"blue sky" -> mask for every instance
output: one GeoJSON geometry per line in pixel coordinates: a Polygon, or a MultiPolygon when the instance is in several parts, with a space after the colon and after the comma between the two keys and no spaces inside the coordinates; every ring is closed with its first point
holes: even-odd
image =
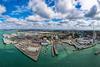
{"type": "MultiPolygon", "coordinates": [[[[7,15],[18,18],[23,17],[24,18],[30,15],[34,14],[30,9],[26,8],[24,12],[24,9],[22,13],[21,11],[21,13],[12,15],[11,13],[17,9],[17,7],[26,6],[28,5],[29,0],[0,0],[0,4],[6,7],[6,11],[7,10],[3,15],[7,15]]],[[[47,7],[52,7],[55,3],[55,1],[51,0],[45,0],[45,3],[49,6],[47,7]]]]}
{"type": "MultiPolygon", "coordinates": [[[[26,9],[22,8],[24,9],[23,12],[15,13],[13,15],[13,11],[17,11],[15,10],[19,7],[20,9],[23,5],[24,6],[26,7],[28,4],[29,0],[0,0],[0,4],[6,7],[6,12],[2,14],[4,15],[8,15],[12,17],[20,18],[24,18],[30,15],[33,15],[35,13],[30,10],[31,9],[25,8],[26,9]]],[[[55,0],[45,0],[45,4],[46,3],[48,7],[51,7],[55,5],[55,0]]],[[[77,6],[76,4],[76,8],[78,8],[79,10],[80,6],[79,2],[77,6]]]]}
{"type": "MultiPolygon", "coordinates": [[[[31,15],[35,15],[34,11],[31,10],[31,8],[30,10],[28,6],[29,0],[0,0],[0,5],[4,6],[6,9],[5,10],[7,11],[1,14],[5,16],[6,15],[11,17],[21,19],[19,18],[24,19],[27,17],[31,15]]],[[[55,0],[46,0],[44,1],[47,6],[50,7],[54,6],[55,4],[55,0]]],[[[1,17],[0,20],[0,21],[4,21],[6,19],[1,17]]],[[[56,20],[57,21],[56,19],[52,19],[52,20],[56,20]]],[[[35,0],[33,0],[33,1],[34,1],[35,0]]],[[[58,18],[58,20],[59,20],[59,19],[58,18]]]]}
{"type": "Polygon", "coordinates": [[[24,12],[17,14],[11,15],[13,14],[11,14],[13,10],[14,12],[17,8],[17,6],[26,6],[28,4],[28,0],[0,0],[0,4],[5,6],[7,11],[3,14],[6,15],[8,15],[14,17],[20,18],[21,17],[25,17],[31,14],[31,10],[28,10],[24,12]]]}
{"type": "MultiPolygon", "coordinates": [[[[45,23],[50,23],[54,24],[56,22],[60,22],[68,20],[71,20],[68,18],[87,18],[85,17],[93,18],[96,14],[96,13],[100,11],[98,8],[99,8],[99,5],[97,1],[99,1],[100,2],[99,0],[95,1],[97,0],[83,0],[85,1],[81,0],[0,0],[0,28],[4,28],[3,25],[8,28],[11,28],[13,26],[16,28],[30,28],[28,27],[29,25],[31,29],[34,25],[34,23],[38,24],[40,24],[36,26],[38,26],[44,23],[45,26],[45,23]]],[[[62,27],[62,24],[61,25],[62,27]]]]}

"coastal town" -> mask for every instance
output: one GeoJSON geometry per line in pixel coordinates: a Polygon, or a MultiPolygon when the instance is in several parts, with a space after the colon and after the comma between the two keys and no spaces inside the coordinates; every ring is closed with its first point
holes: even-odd
{"type": "MultiPolygon", "coordinates": [[[[69,46],[75,48],[72,50],[74,51],[72,52],[81,50],[85,49],[90,48],[96,45],[94,42],[94,41],[98,42],[96,41],[99,41],[99,36],[95,38],[97,39],[94,40],[93,36],[94,37],[93,33],[89,32],[83,32],[85,33],[78,32],[62,31],[58,32],[50,31],[30,31],[26,32],[20,31],[15,33],[9,34],[3,34],[3,40],[5,45],[13,44],[11,45],[13,45],[24,54],[29,57],[35,61],[37,61],[39,57],[40,53],[42,49],[48,49],[47,47],[51,48],[51,54],[54,58],[54,56],[58,56],[59,55],[59,51],[57,46],[61,45],[60,49],[61,48],[63,47],[63,49],[67,50],[68,45],[69,46]]],[[[95,53],[98,54],[100,53],[100,52],[95,53]]],[[[43,51],[46,52],[46,51],[47,50],[43,51]]]]}

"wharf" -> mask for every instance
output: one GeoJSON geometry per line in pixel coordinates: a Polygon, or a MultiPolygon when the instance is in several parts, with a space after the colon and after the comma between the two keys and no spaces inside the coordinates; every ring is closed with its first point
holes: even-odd
{"type": "Polygon", "coordinates": [[[22,45],[16,44],[15,43],[15,47],[23,53],[34,60],[35,61],[37,61],[40,53],[41,47],[42,46],[35,47],[29,46],[28,47],[26,46],[22,47],[22,45]],[[30,50],[26,48],[29,48],[30,47],[30,50]],[[32,50],[33,49],[35,50],[32,50]]]}

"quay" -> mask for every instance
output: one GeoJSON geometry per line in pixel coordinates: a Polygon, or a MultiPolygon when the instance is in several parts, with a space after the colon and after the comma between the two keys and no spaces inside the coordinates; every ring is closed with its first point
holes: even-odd
{"type": "Polygon", "coordinates": [[[28,46],[29,47],[25,46],[23,48],[23,45],[17,44],[15,44],[15,47],[27,56],[31,58],[35,61],[37,61],[40,53],[41,47],[41,46],[36,47],[28,46]],[[29,48],[31,49],[28,49],[29,48]]]}

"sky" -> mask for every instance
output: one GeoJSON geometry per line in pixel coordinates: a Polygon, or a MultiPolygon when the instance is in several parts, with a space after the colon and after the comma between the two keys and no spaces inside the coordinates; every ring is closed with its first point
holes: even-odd
{"type": "Polygon", "coordinates": [[[96,25],[98,25],[100,24],[99,20],[100,14],[99,15],[100,11],[100,6],[99,8],[100,1],[98,0],[0,0],[0,29],[78,29],[78,27],[81,27],[81,24],[84,28],[81,29],[92,29],[92,24],[96,25]],[[94,23],[95,20],[95,24],[94,23]]]}

